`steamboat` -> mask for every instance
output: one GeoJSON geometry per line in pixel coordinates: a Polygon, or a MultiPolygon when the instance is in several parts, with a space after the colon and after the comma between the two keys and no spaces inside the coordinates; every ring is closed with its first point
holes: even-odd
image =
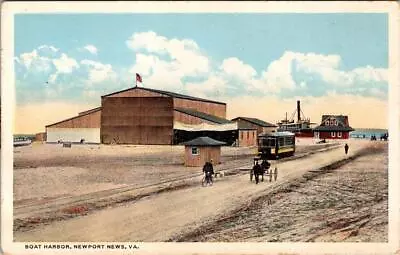
{"type": "Polygon", "coordinates": [[[300,102],[298,99],[297,103],[297,107],[290,117],[290,119],[288,119],[287,114],[286,112],[285,119],[280,122],[277,123],[278,127],[278,132],[285,132],[285,131],[294,133],[296,137],[313,137],[313,128],[310,126],[316,123],[310,123],[310,119],[305,117],[303,112],[301,111],[300,102]],[[296,116],[297,113],[297,120],[295,121],[294,117],[296,116]]]}

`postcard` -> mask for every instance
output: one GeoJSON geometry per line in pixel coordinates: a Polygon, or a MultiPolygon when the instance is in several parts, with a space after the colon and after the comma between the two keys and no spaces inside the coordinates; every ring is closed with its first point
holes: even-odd
{"type": "Polygon", "coordinates": [[[189,2],[52,2],[6,3],[2,5],[1,174],[1,247],[5,254],[87,253],[158,254],[394,254],[399,252],[399,149],[400,145],[399,6],[393,2],[189,2]]]}

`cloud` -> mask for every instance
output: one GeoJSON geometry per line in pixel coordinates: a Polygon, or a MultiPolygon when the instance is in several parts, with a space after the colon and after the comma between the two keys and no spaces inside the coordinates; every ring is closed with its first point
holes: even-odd
{"type": "Polygon", "coordinates": [[[91,44],[87,45],[83,48],[85,49],[91,53],[91,54],[96,55],[97,55],[98,49],[93,45],[89,45],[91,44]]]}
{"type": "Polygon", "coordinates": [[[58,73],[71,73],[74,69],[79,68],[79,66],[78,62],[74,59],[69,57],[64,53],[62,53],[60,58],[52,60],[56,68],[58,73]]]}
{"type": "Polygon", "coordinates": [[[105,84],[111,81],[113,85],[118,83],[118,76],[111,65],[88,59],[78,60],[60,51],[54,47],[46,45],[42,45],[30,52],[26,52],[15,58],[16,82],[16,95],[18,104],[29,104],[42,101],[54,101],[61,100],[78,101],[83,100],[91,102],[98,101],[100,97],[94,98],[93,94],[102,95],[106,91],[110,84],[105,84]],[[96,88],[91,86],[96,83],[96,88]]]}
{"type": "Polygon", "coordinates": [[[325,55],[313,53],[303,53],[287,51],[286,50],[280,58],[270,63],[268,67],[262,73],[261,80],[260,78],[261,85],[267,92],[278,93],[283,90],[294,90],[297,88],[304,88],[307,81],[304,80],[296,81],[294,76],[298,73],[316,73],[321,75],[325,74],[324,78],[329,76],[334,80],[337,76],[337,72],[334,71],[339,67],[341,59],[339,55],[325,55]]]}
{"type": "Polygon", "coordinates": [[[234,77],[239,79],[243,81],[244,80],[248,80],[255,76],[257,73],[255,69],[251,66],[245,63],[239,59],[234,57],[224,59],[221,65],[220,64],[220,68],[224,74],[225,73],[228,76],[234,77]]]}
{"type": "Polygon", "coordinates": [[[215,95],[213,90],[218,89],[219,93],[233,96],[235,92],[237,96],[248,93],[252,94],[267,95],[293,96],[297,94],[325,95],[331,89],[341,93],[359,93],[361,88],[365,88],[362,93],[366,95],[378,95],[382,98],[382,93],[387,93],[387,69],[364,66],[349,70],[341,70],[343,60],[339,54],[322,54],[311,52],[304,52],[285,51],[278,59],[266,64],[265,69],[258,71],[251,65],[234,56],[219,61],[213,60],[203,53],[199,46],[195,41],[188,39],[167,38],[152,31],[133,34],[126,42],[127,46],[135,52],[136,59],[135,63],[130,69],[131,74],[140,73],[144,78],[144,83],[154,87],[184,91],[190,88],[196,93],[210,96],[215,95]],[[380,91],[366,89],[375,87],[380,91]]]}
{"type": "Polygon", "coordinates": [[[109,64],[103,64],[103,63],[91,60],[83,59],[80,63],[83,65],[88,67],[88,81],[91,83],[97,83],[101,82],[105,80],[112,80],[116,78],[116,74],[113,70],[111,65],[109,64]]]}
{"type": "Polygon", "coordinates": [[[126,42],[127,46],[136,52],[136,62],[130,69],[131,74],[139,73],[146,77],[143,81],[152,81],[151,86],[169,88],[176,87],[182,84],[183,77],[204,76],[210,71],[210,62],[207,56],[202,53],[197,43],[192,40],[186,39],[179,39],[175,38],[171,39],[158,35],[152,31],[148,32],[138,33],[133,34],[126,42]],[[161,81],[166,80],[172,81],[165,83],[161,81]]]}
{"type": "Polygon", "coordinates": [[[51,61],[48,57],[44,57],[39,55],[37,50],[35,48],[32,52],[24,53],[23,53],[18,57],[16,58],[16,62],[24,66],[28,72],[33,71],[40,72],[44,72],[50,70],[51,61]]]}
{"type": "Polygon", "coordinates": [[[281,71],[280,77],[284,77],[283,80],[290,81],[286,84],[290,84],[293,89],[297,84],[295,86],[293,79],[293,73],[305,73],[308,75],[316,75],[322,79],[327,85],[341,87],[346,87],[358,85],[361,83],[365,83],[372,84],[376,82],[387,82],[387,70],[382,68],[375,68],[371,66],[360,67],[352,70],[346,71],[339,69],[342,60],[339,55],[325,55],[313,53],[302,53],[286,51],[281,58],[275,61],[268,67],[268,71],[264,74],[267,76],[270,71],[275,75],[281,71]],[[275,65],[274,70],[269,70],[275,65]]]}
{"type": "Polygon", "coordinates": [[[42,50],[46,51],[57,52],[59,51],[59,49],[53,46],[49,45],[42,45],[38,47],[38,50],[42,50]]]}
{"type": "Polygon", "coordinates": [[[79,68],[79,66],[78,62],[74,59],[69,57],[64,53],[62,53],[60,58],[56,59],[53,59],[52,61],[56,69],[56,72],[50,75],[48,80],[51,84],[52,83],[56,82],[57,78],[58,78],[59,74],[69,74],[73,72],[74,70],[79,68]]]}
{"type": "Polygon", "coordinates": [[[218,97],[222,95],[225,95],[227,91],[228,85],[227,81],[215,74],[210,76],[207,80],[200,82],[190,82],[186,83],[186,91],[191,95],[199,97],[210,97],[208,96],[218,97]]]}

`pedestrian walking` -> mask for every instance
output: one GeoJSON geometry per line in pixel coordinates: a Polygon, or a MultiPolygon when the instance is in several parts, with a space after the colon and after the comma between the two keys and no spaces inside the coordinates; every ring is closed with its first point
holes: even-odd
{"type": "Polygon", "coordinates": [[[345,149],[345,153],[347,156],[349,148],[349,147],[347,143],[346,143],[344,149],[345,149]]]}

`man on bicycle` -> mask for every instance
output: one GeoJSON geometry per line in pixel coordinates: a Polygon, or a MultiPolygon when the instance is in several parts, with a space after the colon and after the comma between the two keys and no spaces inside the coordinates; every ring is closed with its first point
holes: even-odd
{"type": "Polygon", "coordinates": [[[212,164],[213,160],[211,159],[208,163],[207,161],[203,167],[203,171],[205,175],[206,182],[207,184],[211,184],[212,182],[212,177],[214,174],[213,166],[212,164]]]}

